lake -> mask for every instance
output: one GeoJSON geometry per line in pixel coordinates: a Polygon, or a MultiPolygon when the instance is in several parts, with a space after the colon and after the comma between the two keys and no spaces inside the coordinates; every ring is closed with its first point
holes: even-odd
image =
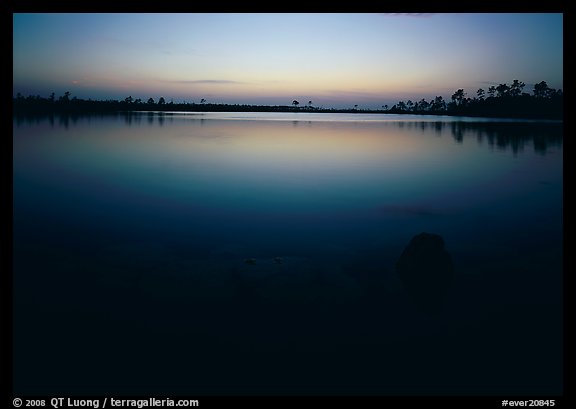
{"type": "Polygon", "coordinates": [[[284,395],[560,395],[563,390],[563,123],[408,115],[278,113],[127,113],[118,115],[13,119],[13,229],[14,395],[284,395]],[[412,238],[422,232],[441,235],[454,267],[454,278],[440,295],[433,285],[428,293],[440,302],[433,308],[409,292],[397,273],[396,262],[412,238]]]}

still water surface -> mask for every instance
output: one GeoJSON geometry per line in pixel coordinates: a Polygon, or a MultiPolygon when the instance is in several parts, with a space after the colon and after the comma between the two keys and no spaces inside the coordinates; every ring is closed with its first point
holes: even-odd
{"type": "Polygon", "coordinates": [[[13,120],[14,270],[14,392],[51,395],[56,392],[148,394],[153,392],[215,395],[398,394],[556,394],[562,389],[562,239],[563,157],[561,124],[440,117],[377,115],[207,113],[133,114],[117,116],[13,120]],[[441,312],[430,314],[406,295],[395,271],[395,263],[410,239],[421,231],[440,234],[452,258],[456,275],[441,312]]]}

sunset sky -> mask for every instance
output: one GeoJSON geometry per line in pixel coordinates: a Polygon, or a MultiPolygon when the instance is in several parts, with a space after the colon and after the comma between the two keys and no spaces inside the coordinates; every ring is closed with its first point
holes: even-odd
{"type": "Polygon", "coordinates": [[[524,91],[531,93],[534,83],[546,81],[551,88],[563,89],[563,15],[559,13],[517,13],[476,14],[468,13],[427,14],[158,14],[91,13],[79,14],[26,14],[13,14],[13,94],[48,96],[53,91],[58,96],[67,91],[78,98],[111,99],[163,97],[174,102],[199,102],[202,98],[214,103],[289,105],[296,99],[303,105],[310,101],[317,107],[353,107],[376,109],[403,100],[431,99],[439,94],[448,100],[457,89],[463,88],[471,98],[476,95],[476,90],[518,79],[526,84],[524,91]]]}

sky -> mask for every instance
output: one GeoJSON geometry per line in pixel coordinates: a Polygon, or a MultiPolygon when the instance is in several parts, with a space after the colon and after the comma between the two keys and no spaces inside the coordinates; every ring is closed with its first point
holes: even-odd
{"type": "Polygon", "coordinates": [[[72,97],[97,99],[154,98],[164,97],[167,102],[200,102],[266,105],[291,105],[293,99],[306,106],[310,100],[315,107],[377,109],[400,101],[430,99],[440,95],[447,101],[457,89],[464,89],[468,97],[476,97],[476,91],[517,79],[525,83],[524,92],[531,92],[535,83],[546,81],[551,88],[563,89],[563,15],[559,13],[385,13],[379,14],[347,13],[257,13],[253,14],[85,13],[14,13],[13,18],[13,94],[47,96],[53,92],[58,96],[69,90],[72,97]]]}

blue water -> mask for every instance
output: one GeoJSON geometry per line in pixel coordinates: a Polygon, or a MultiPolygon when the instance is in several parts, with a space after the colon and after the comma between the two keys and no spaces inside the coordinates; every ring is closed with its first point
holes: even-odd
{"type": "Polygon", "coordinates": [[[76,393],[175,393],[215,395],[437,394],[441,395],[556,394],[562,391],[562,236],[563,174],[562,125],[557,123],[483,120],[467,118],[347,114],[187,113],[137,114],[93,117],[15,119],[13,128],[14,270],[14,393],[49,394],[67,390],[76,393]],[[406,294],[395,270],[396,261],[411,238],[422,231],[442,235],[457,274],[440,311],[430,314],[406,294]]]}

